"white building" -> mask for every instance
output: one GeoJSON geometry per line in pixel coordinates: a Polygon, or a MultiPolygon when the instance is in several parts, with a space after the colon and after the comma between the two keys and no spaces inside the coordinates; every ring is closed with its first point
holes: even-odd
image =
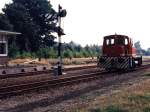
{"type": "Polygon", "coordinates": [[[0,65],[7,64],[9,58],[8,57],[8,38],[11,37],[11,38],[16,36],[17,35],[22,34],[17,32],[12,32],[8,31],[0,30],[0,65]]]}

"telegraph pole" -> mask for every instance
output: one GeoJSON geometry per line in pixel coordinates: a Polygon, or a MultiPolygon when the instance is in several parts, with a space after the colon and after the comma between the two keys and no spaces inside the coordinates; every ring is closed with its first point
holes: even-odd
{"type": "Polygon", "coordinates": [[[61,40],[61,36],[64,35],[65,35],[62,28],[61,27],[61,18],[66,16],[66,11],[67,10],[63,9],[62,8],[59,4],[58,9],[58,33],[57,31],[58,37],[58,64],[57,62],[58,66],[57,64],[58,68],[58,75],[62,75],[62,61],[61,48],[62,45],[61,40]]]}

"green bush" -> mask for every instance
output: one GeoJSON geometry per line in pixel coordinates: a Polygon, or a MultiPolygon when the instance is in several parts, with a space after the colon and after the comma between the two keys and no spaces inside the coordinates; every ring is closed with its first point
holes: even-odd
{"type": "Polygon", "coordinates": [[[27,52],[23,51],[21,55],[21,58],[32,58],[32,54],[29,52],[27,52]]]}
{"type": "Polygon", "coordinates": [[[21,56],[20,52],[18,50],[13,56],[12,58],[20,58],[21,56]]]}
{"type": "Polygon", "coordinates": [[[100,108],[98,108],[90,110],[90,112],[102,112],[100,108]]]}
{"type": "Polygon", "coordinates": [[[13,42],[10,46],[9,44],[8,52],[9,51],[8,53],[9,57],[14,58],[20,57],[20,53],[18,48],[13,42]]]}
{"type": "Polygon", "coordinates": [[[73,52],[73,57],[76,58],[82,58],[83,57],[81,53],[79,52],[73,52]]]}
{"type": "Polygon", "coordinates": [[[105,108],[104,112],[126,112],[128,111],[120,108],[121,107],[115,106],[109,106],[105,108]]]}
{"type": "Polygon", "coordinates": [[[73,56],[73,54],[71,50],[67,50],[63,52],[63,57],[66,58],[72,58],[73,56]]]}
{"type": "Polygon", "coordinates": [[[50,56],[50,58],[57,58],[57,51],[52,47],[51,47],[49,52],[50,56]]]}
{"type": "Polygon", "coordinates": [[[50,49],[47,47],[43,48],[40,48],[38,52],[37,50],[37,54],[36,52],[38,58],[49,58],[50,56],[50,49]]]}
{"type": "Polygon", "coordinates": [[[143,94],[145,95],[140,95],[130,96],[127,98],[131,101],[133,101],[137,102],[142,100],[143,101],[148,101],[149,103],[150,99],[150,95],[148,94],[143,94]]]}
{"type": "MultiPolygon", "coordinates": [[[[95,45],[94,46],[90,46],[82,47],[80,45],[73,43],[69,43],[71,44],[63,44],[62,47],[62,57],[65,58],[75,58],[92,57],[97,56],[97,53],[98,55],[100,51],[100,47],[95,45]]],[[[38,59],[45,58],[57,58],[58,50],[57,51],[57,46],[49,47],[41,47],[38,51],[34,52],[20,51],[19,50],[15,44],[13,44],[9,46],[9,56],[12,58],[29,58],[27,57],[34,58],[40,58],[38,59]]]]}
{"type": "Polygon", "coordinates": [[[144,108],[143,112],[150,112],[150,107],[145,107],[147,108],[144,108]]]}
{"type": "Polygon", "coordinates": [[[32,52],[34,53],[31,53],[31,57],[33,58],[37,58],[37,57],[36,53],[32,52]]]}
{"type": "Polygon", "coordinates": [[[85,57],[89,57],[89,53],[87,51],[83,50],[84,51],[81,51],[82,56],[85,57]]]}

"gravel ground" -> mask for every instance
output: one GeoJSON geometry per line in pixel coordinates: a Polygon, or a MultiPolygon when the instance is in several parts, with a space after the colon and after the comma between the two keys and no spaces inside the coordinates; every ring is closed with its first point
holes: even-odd
{"type": "MultiPolygon", "coordinates": [[[[14,78],[2,79],[0,81],[0,87],[9,86],[18,84],[25,83],[34,82],[47,80],[56,78],[57,80],[58,76],[54,76],[53,73],[49,73],[51,74],[42,74],[30,76],[26,76],[14,78]]],[[[91,68],[89,69],[90,68],[86,69],[76,70],[64,72],[66,74],[58,77],[61,78],[70,76],[77,75],[84,73],[95,72],[100,70],[96,68],[91,68]]]]}
{"type": "Polygon", "coordinates": [[[98,96],[105,94],[109,94],[114,90],[118,90],[120,87],[125,86],[129,86],[141,80],[144,80],[144,77],[141,75],[143,74],[150,71],[150,69],[146,69],[148,70],[141,71],[137,71],[130,73],[121,74],[117,74],[117,75],[112,77],[100,79],[95,80],[82,83],[75,84],[61,87],[57,88],[48,88],[47,90],[43,90],[38,92],[31,93],[22,95],[0,100],[0,112],[73,112],[78,108],[86,106],[98,96]]]}

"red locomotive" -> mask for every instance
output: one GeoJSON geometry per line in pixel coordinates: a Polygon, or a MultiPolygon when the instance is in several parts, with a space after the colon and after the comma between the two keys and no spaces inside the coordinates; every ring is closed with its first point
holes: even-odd
{"type": "Polygon", "coordinates": [[[102,56],[99,56],[98,59],[98,67],[105,68],[106,70],[119,69],[132,69],[138,66],[141,66],[142,62],[142,58],[141,56],[137,56],[136,54],[136,50],[133,46],[133,42],[132,42],[131,38],[127,37],[129,36],[122,35],[118,35],[117,34],[113,35],[105,36],[104,38],[102,50],[102,56]]]}

